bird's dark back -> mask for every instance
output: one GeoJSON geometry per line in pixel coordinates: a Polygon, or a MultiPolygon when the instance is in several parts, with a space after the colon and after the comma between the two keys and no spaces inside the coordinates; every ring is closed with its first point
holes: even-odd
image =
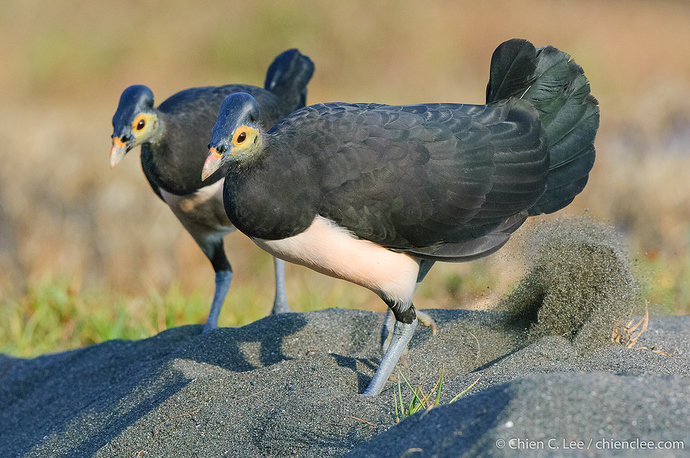
{"type": "MultiPolygon", "coordinates": [[[[319,214],[334,221],[359,236],[390,248],[403,250],[431,245],[444,241],[461,241],[480,236],[534,203],[544,190],[548,161],[536,112],[526,104],[517,102],[483,106],[444,104],[408,106],[390,106],[371,104],[321,104],[299,110],[274,126],[267,136],[268,147],[259,176],[266,187],[259,192],[273,195],[272,200],[285,199],[285,203],[276,202],[285,220],[297,220],[296,214],[319,214]]],[[[259,197],[250,192],[237,192],[238,205],[258,205],[259,197]]]]}
{"type": "Polygon", "coordinates": [[[236,92],[246,92],[252,94],[260,104],[261,110],[260,122],[268,128],[278,120],[290,113],[290,109],[272,93],[261,88],[245,85],[224,85],[226,86],[192,88],[178,92],[159,105],[158,111],[165,125],[165,137],[156,145],[142,145],[142,164],[150,182],[174,194],[185,195],[224,177],[224,170],[218,171],[206,181],[201,181],[201,170],[208,153],[208,144],[210,140],[212,128],[218,115],[220,105],[227,96],[236,92]]]}

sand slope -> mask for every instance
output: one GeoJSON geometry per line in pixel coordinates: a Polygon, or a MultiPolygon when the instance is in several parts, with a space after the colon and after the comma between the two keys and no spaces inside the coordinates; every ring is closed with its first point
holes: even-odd
{"type": "Polygon", "coordinates": [[[508,443],[500,450],[495,441],[519,438],[543,442],[542,453],[550,453],[548,439],[561,448],[564,440],[682,440],[690,451],[690,316],[655,318],[637,344],[662,348],[672,356],[607,344],[584,350],[562,337],[547,336],[535,340],[526,337],[526,324],[500,313],[434,310],[430,312],[440,325],[436,337],[420,326],[411,344],[405,376],[414,384],[424,380],[428,390],[445,367],[442,405],[480,376],[479,382],[464,398],[395,424],[392,392],[398,387],[393,382],[374,400],[357,394],[367,385],[380,356],[378,333],[384,316],[371,312],[329,309],[323,311],[272,316],[240,328],[223,328],[202,336],[200,326],[182,326],[141,341],[112,341],[77,350],[30,359],[0,356],[0,456],[223,456],[332,456],[350,453],[354,456],[400,456],[405,453],[444,456],[516,453],[508,443]]]}

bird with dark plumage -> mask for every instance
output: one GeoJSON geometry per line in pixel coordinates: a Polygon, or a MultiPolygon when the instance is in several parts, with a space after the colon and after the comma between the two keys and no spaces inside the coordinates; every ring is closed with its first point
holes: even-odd
{"type": "Polygon", "coordinates": [[[296,111],[266,132],[259,123],[261,108],[252,94],[233,94],[223,102],[215,125],[203,174],[207,177],[221,167],[227,171],[224,187],[225,210],[234,225],[272,255],[366,287],[379,295],[396,316],[392,340],[364,394],[375,395],[381,391],[412,336],[418,321],[412,299],[415,288],[436,261],[468,261],[497,251],[529,216],[554,212],[568,205],[584,187],[595,158],[594,141],[599,122],[599,109],[583,71],[567,54],[549,46],[537,49],[528,41],[514,39],[499,45],[492,57],[485,105],[439,103],[408,106],[332,103],[309,106],[296,111]]]}
{"type": "MultiPolygon", "coordinates": [[[[223,238],[234,229],[223,208],[222,193],[225,170],[221,170],[202,181],[201,172],[208,150],[208,140],[222,102],[228,95],[241,92],[251,94],[262,111],[256,122],[267,128],[293,111],[305,105],[307,85],[315,69],[312,61],[294,48],[278,55],[268,69],[264,88],[245,85],[230,85],[186,89],[173,95],[155,108],[153,94],[148,87],[141,85],[129,86],[122,94],[113,121],[112,147],[109,160],[113,167],[132,149],[141,144],[141,162],[144,173],[154,191],[170,208],[210,261],[215,272],[215,291],[209,315],[204,327],[204,332],[217,328],[218,318],[230,285],[233,273],[224,249],[223,238]]],[[[284,261],[274,258],[276,292],[272,313],[290,312],[284,288],[284,261]]]]}

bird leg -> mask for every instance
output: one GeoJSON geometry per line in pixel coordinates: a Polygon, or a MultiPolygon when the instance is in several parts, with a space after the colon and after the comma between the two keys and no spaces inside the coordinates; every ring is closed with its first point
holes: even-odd
{"type": "MultiPolygon", "coordinates": [[[[387,311],[381,331],[381,342],[382,352],[385,352],[389,345],[392,335],[392,331],[395,320],[392,309],[390,307],[387,311]]],[[[420,265],[417,277],[415,289],[417,289],[427,274],[433,266],[435,261],[423,259],[418,261],[420,265]]],[[[431,316],[426,313],[416,310],[416,315],[420,323],[425,326],[431,327],[433,336],[437,334],[437,325],[431,316]]]]}
{"type": "Polygon", "coordinates": [[[197,242],[209,259],[215,272],[215,291],[210,311],[202,332],[205,333],[217,329],[219,316],[222,308],[233,277],[232,268],[225,253],[222,235],[218,235],[211,245],[207,245],[197,242]]]}
{"type": "Polygon", "coordinates": [[[366,389],[363,394],[370,396],[375,396],[380,393],[395,367],[398,361],[405,350],[411,338],[418,323],[417,317],[413,315],[414,319],[409,323],[405,323],[396,319],[392,334],[390,344],[380,363],[378,368],[369,385],[366,389]]]}
{"type": "MultiPolygon", "coordinates": [[[[393,312],[388,308],[381,331],[381,344],[382,352],[385,352],[389,345],[391,340],[393,327],[396,321],[393,312]]],[[[420,310],[416,310],[416,315],[420,324],[427,327],[431,327],[432,335],[436,336],[437,331],[437,326],[435,320],[428,314],[420,310]]]]}
{"type": "Polygon", "coordinates": [[[220,270],[215,272],[215,288],[214,297],[208,317],[203,329],[204,334],[218,327],[218,319],[234,273],[230,270],[220,270]]]}
{"type": "Polygon", "coordinates": [[[274,257],[275,279],[275,295],[272,314],[287,313],[291,312],[291,310],[287,300],[285,288],[285,261],[278,258],[274,257]]]}

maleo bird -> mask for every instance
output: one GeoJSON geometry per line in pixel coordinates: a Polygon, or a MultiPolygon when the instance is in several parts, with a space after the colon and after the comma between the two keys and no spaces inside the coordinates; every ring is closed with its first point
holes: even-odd
{"type": "Polygon", "coordinates": [[[528,41],[515,39],[501,44],[492,56],[486,105],[426,104],[407,106],[330,103],[301,108],[265,132],[260,123],[261,107],[251,94],[233,94],[223,102],[213,132],[203,176],[209,176],[220,167],[227,167],[224,194],[225,210],[234,225],[272,255],[366,287],[379,295],[396,316],[392,340],[364,394],[378,395],[409,341],[418,322],[412,297],[417,281],[421,281],[435,261],[457,262],[475,259],[497,251],[529,216],[554,212],[566,206],[584,187],[595,158],[594,140],[599,121],[598,105],[581,68],[566,54],[550,46],[537,49],[528,41]]]}
{"type": "MultiPolygon", "coordinates": [[[[113,121],[112,147],[109,160],[113,167],[134,147],[141,145],[141,161],[144,173],[154,191],[170,208],[209,259],[215,271],[215,291],[209,315],[204,327],[204,332],[217,328],[218,318],[233,276],[232,269],[224,250],[223,237],[234,229],[223,210],[222,193],[225,169],[201,181],[201,171],[208,152],[208,140],[222,102],[229,94],[241,92],[251,94],[261,112],[256,121],[268,128],[293,111],[305,105],[308,83],[315,69],[312,61],[294,48],[278,55],[268,69],[264,89],[246,85],[230,85],[186,89],[173,95],[155,108],[153,94],[148,87],[141,85],[129,86],[122,94],[113,121]]],[[[290,312],[284,289],[284,261],[275,258],[276,293],[272,313],[290,312]]]]}

